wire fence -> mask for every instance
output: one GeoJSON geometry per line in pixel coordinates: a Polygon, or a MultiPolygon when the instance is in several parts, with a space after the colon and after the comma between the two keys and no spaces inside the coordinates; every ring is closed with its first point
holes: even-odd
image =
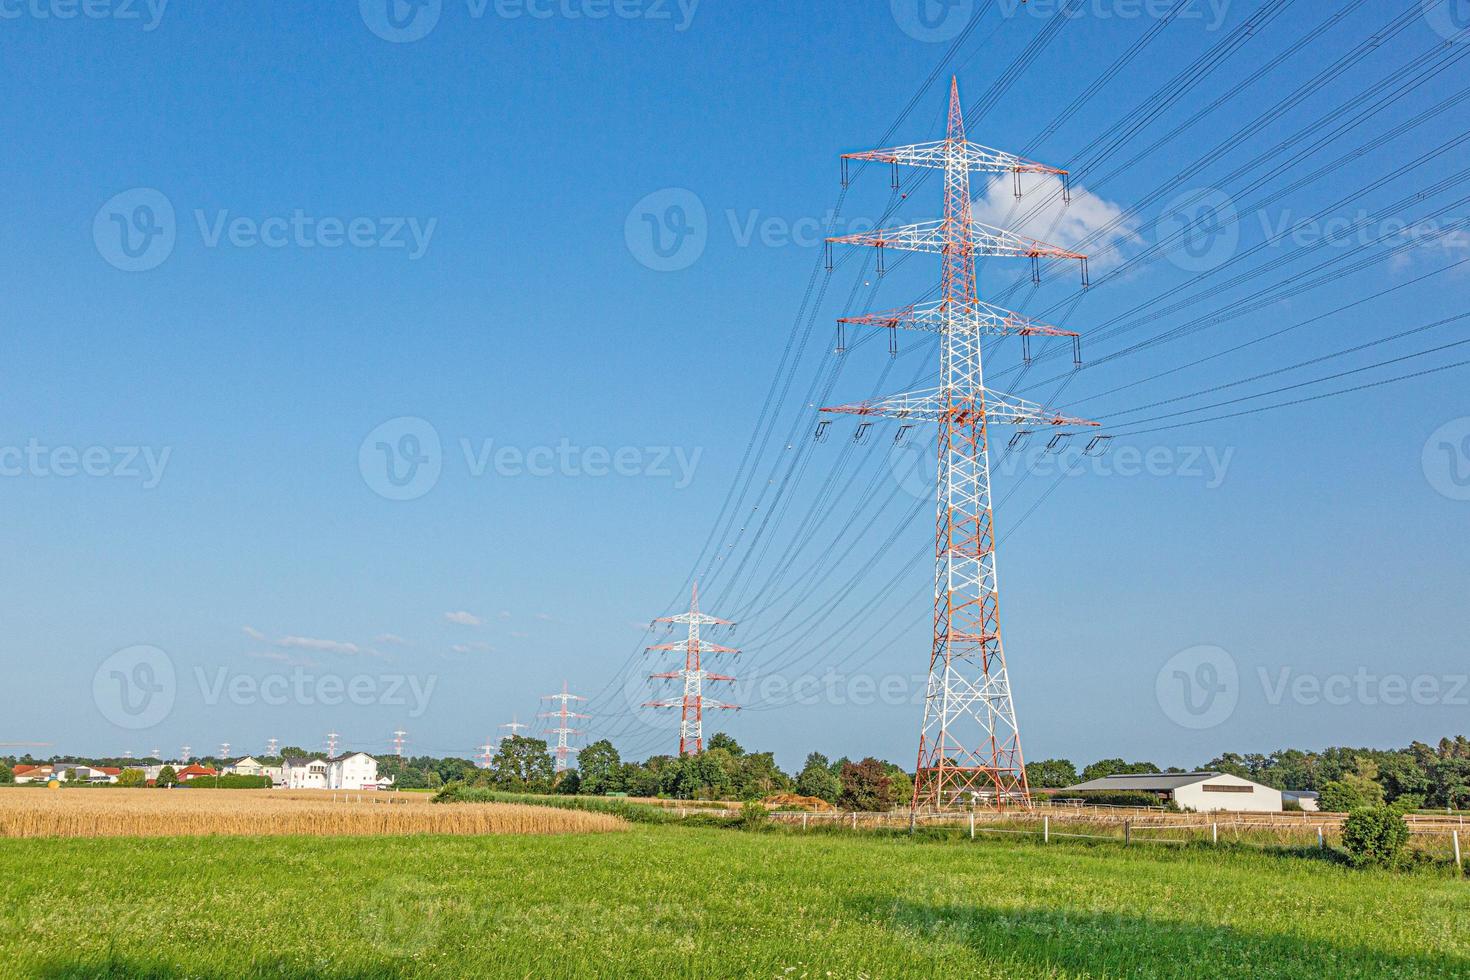
{"type": "MultiPolygon", "coordinates": [[[[769,819],[797,830],[916,830],[922,827],[956,828],[973,839],[986,834],[1038,838],[1043,844],[1058,840],[1101,841],[1123,845],[1228,845],[1270,850],[1318,848],[1324,850],[1340,845],[1344,815],[1315,813],[1297,814],[1244,813],[1174,814],[1158,810],[1088,807],[1084,810],[1069,808],[1057,813],[978,811],[952,813],[866,812],[772,812],[769,819]]],[[[1444,816],[1407,815],[1411,848],[1433,860],[1444,861],[1464,870],[1463,844],[1470,845],[1470,829],[1460,814],[1444,816]]]]}

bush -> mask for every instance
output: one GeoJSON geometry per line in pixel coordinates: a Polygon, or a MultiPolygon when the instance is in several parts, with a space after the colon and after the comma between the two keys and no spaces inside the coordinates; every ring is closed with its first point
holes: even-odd
{"type": "Polygon", "coordinates": [[[647,804],[631,803],[621,799],[578,796],[554,796],[508,793],[484,787],[470,787],[458,780],[444,786],[433,798],[433,802],[447,804],[485,802],[517,803],[563,809],[588,811],[614,815],[635,823],[670,823],[679,821],[678,816],[659,807],[647,804]]]}
{"type": "Polygon", "coordinates": [[[146,786],[147,781],[145,773],[142,769],[132,768],[126,768],[119,774],[116,785],[123,787],[131,787],[136,788],[146,786]]]}
{"type": "Polygon", "coordinates": [[[210,789],[259,789],[272,787],[271,776],[232,775],[213,777],[200,777],[190,781],[176,784],[181,788],[190,787],[210,789]]]}
{"type": "Polygon", "coordinates": [[[750,831],[759,829],[766,824],[769,814],[765,805],[757,801],[747,801],[742,807],[740,814],[740,825],[741,829],[750,831]]]}
{"type": "Polygon", "coordinates": [[[1373,865],[1391,867],[1398,862],[1409,837],[1409,827],[1401,814],[1385,805],[1355,808],[1343,824],[1342,841],[1353,866],[1362,867],[1373,865]]]}

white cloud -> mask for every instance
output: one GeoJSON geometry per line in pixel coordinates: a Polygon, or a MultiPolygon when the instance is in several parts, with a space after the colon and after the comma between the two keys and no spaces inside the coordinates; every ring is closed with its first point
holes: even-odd
{"type": "Polygon", "coordinates": [[[258,641],[269,642],[267,637],[259,631],[247,625],[242,628],[244,633],[249,637],[258,641]]]}
{"type": "Polygon", "coordinates": [[[317,662],[305,657],[300,657],[278,650],[258,651],[247,654],[249,657],[289,666],[296,666],[314,668],[320,666],[317,662]]]}
{"type": "Polygon", "coordinates": [[[553,621],[552,615],[542,612],[536,614],[535,619],[542,621],[553,621]]]}
{"type": "Polygon", "coordinates": [[[468,654],[480,652],[491,653],[493,648],[487,643],[479,642],[465,644],[456,644],[451,647],[452,652],[459,654],[468,654]]]}
{"type": "Polygon", "coordinates": [[[357,645],[349,642],[298,636],[287,636],[276,641],[276,645],[283,648],[294,648],[345,654],[357,654],[362,651],[357,645]]]}
{"type": "Polygon", "coordinates": [[[374,642],[383,644],[400,645],[407,645],[408,641],[400,635],[391,633],[384,633],[378,635],[374,638],[374,642]]]}
{"type": "Polygon", "coordinates": [[[449,622],[460,625],[471,626],[478,626],[482,625],[482,620],[477,616],[466,611],[457,611],[444,613],[444,618],[449,622]]]}
{"type": "Polygon", "coordinates": [[[1014,197],[1012,177],[993,178],[972,205],[974,220],[1059,247],[1088,253],[1091,272],[1097,273],[1123,261],[1122,246],[1138,239],[1138,221],[1132,218],[1121,219],[1125,208],[1100,197],[1078,185],[1071,187],[1069,204],[1061,200],[1062,179],[1055,176],[1028,176],[1023,179],[1024,196],[1019,200],[1014,197]],[[1080,244],[1096,233],[1102,233],[1097,241],[1084,247],[1080,244]]]}

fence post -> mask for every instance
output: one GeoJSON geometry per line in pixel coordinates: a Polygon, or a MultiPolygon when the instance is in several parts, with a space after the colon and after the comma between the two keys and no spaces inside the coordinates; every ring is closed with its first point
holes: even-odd
{"type": "Polygon", "coordinates": [[[1318,843],[1319,849],[1326,849],[1325,838],[1323,827],[1319,825],[1317,828],[1318,843]]]}
{"type": "Polygon", "coordinates": [[[911,808],[910,815],[910,824],[909,829],[911,837],[915,833],[916,827],[917,811],[911,808]]]}
{"type": "Polygon", "coordinates": [[[975,839],[975,817],[974,812],[972,809],[969,814],[969,836],[972,841],[975,839]]]}
{"type": "Polygon", "coordinates": [[[1212,822],[1212,843],[1218,845],[1218,822],[1212,822]]]}
{"type": "Polygon", "coordinates": [[[1131,843],[1131,819],[1126,819],[1124,822],[1124,839],[1125,847],[1131,843]]]}
{"type": "Polygon", "coordinates": [[[1043,815],[1043,843],[1049,843],[1049,815],[1043,815]]]}
{"type": "Polygon", "coordinates": [[[854,832],[857,828],[857,814],[855,810],[851,815],[851,827],[854,832]]]}
{"type": "Polygon", "coordinates": [[[1452,832],[1453,850],[1457,874],[1465,874],[1462,858],[1459,834],[1457,830],[1452,832]]]}
{"type": "Polygon", "coordinates": [[[802,815],[802,827],[804,831],[807,830],[808,820],[808,814],[804,812],[802,815]]]}

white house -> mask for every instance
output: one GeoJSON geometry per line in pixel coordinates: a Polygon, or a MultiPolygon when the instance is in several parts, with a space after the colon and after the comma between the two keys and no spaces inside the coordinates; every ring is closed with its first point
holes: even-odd
{"type": "Polygon", "coordinates": [[[328,759],[327,787],[331,789],[354,790],[376,790],[392,785],[392,779],[380,780],[378,773],[378,764],[376,759],[362,752],[352,752],[328,759]]]}
{"type": "Polygon", "coordinates": [[[231,763],[227,763],[223,768],[223,773],[233,775],[257,776],[264,775],[264,765],[254,758],[248,756],[231,763]]]}
{"type": "Polygon", "coordinates": [[[1093,791],[1112,792],[1143,792],[1157,795],[1161,802],[1172,801],[1182,808],[1199,812],[1224,811],[1249,812],[1280,812],[1283,808],[1283,792],[1243,778],[1219,772],[1195,772],[1191,773],[1123,774],[1109,776],[1077,784],[1059,791],[1060,795],[1093,791]]]}
{"type": "Polygon", "coordinates": [[[285,787],[291,789],[328,789],[328,762],[320,757],[286,757],[282,767],[282,780],[285,787]]]}

